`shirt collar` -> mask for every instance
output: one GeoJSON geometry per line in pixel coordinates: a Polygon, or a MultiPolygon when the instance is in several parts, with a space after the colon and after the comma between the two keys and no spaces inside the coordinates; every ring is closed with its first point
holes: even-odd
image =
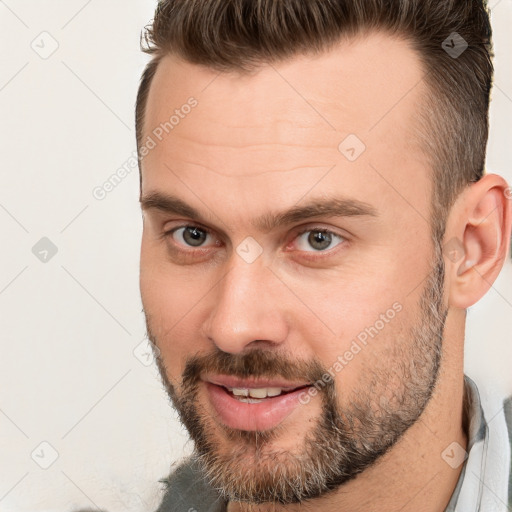
{"type": "Polygon", "coordinates": [[[464,428],[468,439],[467,451],[468,456],[464,464],[454,491],[445,512],[455,512],[457,503],[460,494],[466,471],[469,459],[472,456],[471,451],[475,443],[485,440],[487,433],[487,423],[486,423],[478,389],[474,381],[465,375],[464,380],[463,417],[464,428]]]}

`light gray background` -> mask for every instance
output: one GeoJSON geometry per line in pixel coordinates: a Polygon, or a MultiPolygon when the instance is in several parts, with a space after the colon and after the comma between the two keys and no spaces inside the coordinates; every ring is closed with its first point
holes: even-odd
{"type": "MultiPolygon", "coordinates": [[[[91,193],[131,157],[135,148],[133,109],[138,81],[147,57],[139,52],[139,31],[151,19],[156,2],[147,0],[95,0],[0,1],[0,55],[1,163],[0,200],[1,260],[0,271],[0,512],[70,511],[85,506],[116,512],[154,510],[160,500],[158,480],[168,473],[170,463],[192,448],[169,405],[147,347],[138,288],[138,267],[141,218],[138,206],[138,178],[135,169],[101,201],[91,193]],[[32,249],[45,236],[58,248],[54,256],[44,242],[32,249]],[[55,53],[47,55],[58,44],[55,53]]],[[[499,392],[511,393],[512,269],[510,259],[497,282],[482,301],[470,309],[467,331],[466,372],[480,382],[494,385],[499,392]]],[[[493,19],[496,53],[496,78],[492,104],[488,172],[499,172],[512,182],[512,62],[511,51],[512,0],[494,0],[493,19]]]]}

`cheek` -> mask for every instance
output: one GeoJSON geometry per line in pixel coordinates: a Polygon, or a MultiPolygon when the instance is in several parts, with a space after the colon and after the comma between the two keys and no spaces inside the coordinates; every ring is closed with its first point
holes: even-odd
{"type": "Polygon", "coordinates": [[[308,308],[301,306],[302,314],[296,314],[294,323],[300,331],[299,337],[308,341],[308,352],[305,356],[318,358],[329,374],[334,376],[337,387],[343,387],[342,395],[349,389],[355,389],[363,377],[373,369],[393,365],[394,354],[402,342],[408,345],[407,327],[411,318],[417,315],[418,311],[416,303],[417,298],[414,293],[407,297],[407,292],[400,288],[394,276],[371,275],[368,271],[367,275],[354,279],[347,273],[332,274],[319,285],[303,279],[294,283],[293,290],[308,308]]]}
{"type": "Polygon", "coordinates": [[[206,292],[197,280],[193,278],[181,269],[175,268],[167,263],[158,262],[156,258],[152,259],[150,253],[143,250],[141,254],[140,289],[144,311],[150,329],[154,337],[168,371],[169,376],[175,378],[181,375],[186,357],[198,346],[200,322],[198,316],[200,309],[200,303],[206,292]]]}
{"type": "Polygon", "coordinates": [[[343,350],[343,344],[355,337],[366,328],[378,322],[378,327],[382,323],[380,315],[384,315],[384,321],[395,318],[396,311],[404,302],[406,293],[398,287],[395,277],[376,273],[372,275],[368,270],[362,275],[345,268],[341,271],[332,271],[322,276],[303,276],[293,282],[287,281],[298,300],[296,306],[295,318],[305,329],[309,330],[323,347],[333,344],[333,349],[343,350]]]}
{"type": "Polygon", "coordinates": [[[150,315],[154,323],[167,329],[178,323],[194,305],[199,301],[201,296],[204,292],[201,287],[201,280],[190,267],[180,267],[171,263],[166,253],[164,244],[151,240],[149,236],[145,236],[142,241],[140,264],[140,288],[142,301],[146,313],[150,315]]]}

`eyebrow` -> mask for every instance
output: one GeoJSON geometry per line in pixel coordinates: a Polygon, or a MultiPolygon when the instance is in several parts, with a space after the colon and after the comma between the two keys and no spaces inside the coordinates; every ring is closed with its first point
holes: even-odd
{"type": "MultiPolygon", "coordinates": [[[[275,228],[318,217],[378,217],[378,212],[372,205],[355,199],[328,197],[324,199],[316,199],[301,206],[295,206],[282,212],[264,214],[252,221],[253,226],[260,231],[270,231],[275,228]]],[[[165,213],[178,215],[192,219],[205,224],[210,222],[196,209],[177,197],[157,192],[153,192],[141,197],[140,201],[142,210],[157,210],[165,213]]]]}

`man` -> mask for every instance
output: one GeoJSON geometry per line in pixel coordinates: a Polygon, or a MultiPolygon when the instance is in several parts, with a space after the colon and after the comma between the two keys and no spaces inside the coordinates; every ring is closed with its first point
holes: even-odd
{"type": "Polygon", "coordinates": [[[140,281],[147,326],[165,386],[194,443],[194,455],[170,475],[160,511],[374,511],[507,510],[510,451],[506,422],[511,406],[498,400],[483,406],[478,388],[462,371],[466,310],[489,290],[507,257],[512,219],[511,190],[501,176],[484,173],[491,77],[491,33],[486,6],[478,0],[163,0],[145,37],[152,59],[142,77],[136,108],[137,137],[141,166],[141,203],[144,219],[140,281]]]}

